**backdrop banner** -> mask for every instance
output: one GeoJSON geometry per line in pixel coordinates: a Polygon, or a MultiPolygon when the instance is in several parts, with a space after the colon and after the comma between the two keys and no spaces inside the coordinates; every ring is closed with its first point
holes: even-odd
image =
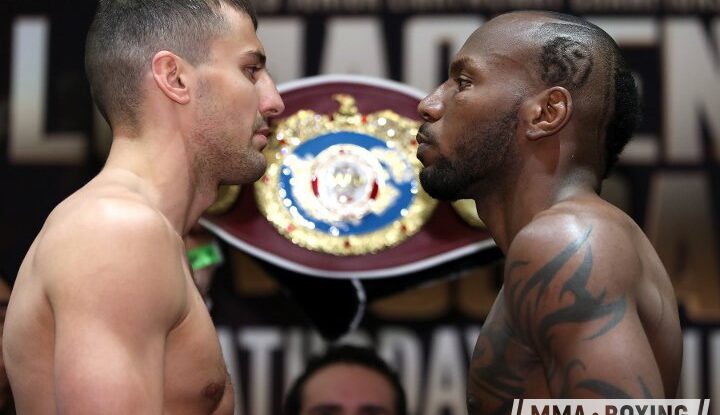
{"type": "MultiPolygon", "coordinates": [[[[430,91],[447,76],[448,61],[475,29],[499,12],[517,9],[547,9],[583,15],[616,38],[640,85],[644,103],[644,116],[640,129],[621,158],[620,165],[603,186],[603,196],[631,215],[649,236],[671,276],[681,305],[685,350],[680,397],[691,399],[710,398],[710,413],[720,415],[720,3],[718,0],[264,0],[255,2],[260,14],[258,34],[267,50],[269,69],[279,84],[322,74],[353,74],[399,82],[421,93],[430,91]]],[[[406,387],[413,415],[465,414],[465,377],[475,338],[501,283],[501,263],[488,256],[492,250],[456,258],[440,267],[412,270],[388,279],[360,279],[365,298],[357,297],[357,287],[346,280],[309,275],[224,244],[226,264],[217,274],[212,290],[212,312],[236,388],[240,414],[276,414],[286,387],[302,369],[306,358],[326,345],[317,329],[326,323],[335,338],[345,332],[347,320],[358,315],[358,304],[365,308],[354,332],[341,340],[372,344],[398,369],[406,387]],[[325,295],[332,313],[314,307],[325,295]],[[337,290],[355,295],[356,303],[344,300],[337,290]]],[[[84,39],[96,5],[95,0],[0,0],[0,184],[6,196],[0,206],[0,266],[12,277],[51,208],[93,176],[102,166],[112,134],[93,106],[83,68],[84,39]]]]}

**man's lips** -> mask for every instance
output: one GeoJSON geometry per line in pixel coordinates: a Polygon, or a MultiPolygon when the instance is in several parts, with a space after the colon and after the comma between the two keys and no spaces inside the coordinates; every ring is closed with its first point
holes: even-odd
{"type": "Polygon", "coordinates": [[[416,136],[416,140],[418,144],[416,153],[416,157],[420,160],[423,165],[427,165],[430,160],[428,158],[428,153],[432,148],[431,140],[429,140],[427,136],[421,130],[416,136]]]}
{"type": "Polygon", "coordinates": [[[416,140],[419,145],[424,144],[429,144],[429,142],[428,138],[426,134],[422,132],[422,130],[418,132],[416,136],[416,140]]]}
{"type": "Polygon", "coordinates": [[[429,144],[423,143],[417,147],[416,156],[421,163],[426,166],[427,166],[430,161],[429,155],[431,148],[429,144]]]}
{"type": "Polygon", "coordinates": [[[270,134],[270,130],[268,127],[264,127],[259,129],[254,132],[254,135],[257,136],[257,140],[260,148],[258,149],[261,151],[265,148],[268,142],[268,137],[270,134]]]}
{"type": "Polygon", "coordinates": [[[264,136],[266,138],[269,136],[270,132],[270,131],[269,127],[264,127],[255,131],[255,134],[264,136]]]}

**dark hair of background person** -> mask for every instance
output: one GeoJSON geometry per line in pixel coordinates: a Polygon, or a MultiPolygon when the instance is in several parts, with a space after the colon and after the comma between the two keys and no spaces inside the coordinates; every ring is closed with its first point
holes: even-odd
{"type": "Polygon", "coordinates": [[[102,114],[112,127],[120,124],[134,129],[140,121],[139,106],[142,101],[141,84],[143,74],[149,69],[153,56],[161,50],[168,50],[195,65],[206,61],[209,57],[211,41],[230,28],[221,11],[221,5],[224,4],[248,15],[257,29],[257,19],[255,10],[250,0],[100,0],[87,36],[85,54],[85,69],[94,100],[102,114]]]}
{"type": "Polygon", "coordinates": [[[348,345],[342,345],[328,349],[325,354],[310,359],[303,374],[295,381],[285,398],[283,411],[283,415],[299,415],[302,408],[302,397],[304,386],[311,377],[321,369],[337,364],[351,364],[374,370],[387,379],[395,391],[395,415],[407,415],[407,409],[405,393],[397,374],[387,364],[383,359],[378,356],[374,350],[366,348],[348,345]]]}

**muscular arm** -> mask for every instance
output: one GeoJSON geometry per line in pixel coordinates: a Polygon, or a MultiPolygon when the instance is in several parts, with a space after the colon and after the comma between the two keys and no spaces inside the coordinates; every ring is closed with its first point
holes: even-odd
{"type": "Polygon", "coordinates": [[[183,304],[182,289],[183,281],[177,244],[164,221],[152,210],[139,206],[125,205],[121,202],[95,209],[92,216],[74,215],[45,241],[41,258],[46,258],[41,270],[48,278],[47,293],[55,319],[54,380],[57,413],[66,414],[160,414],[163,410],[163,374],[165,339],[169,331],[181,316],[183,304]]]}
{"type": "Polygon", "coordinates": [[[509,249],[505,273],[505,297],[513,324],[518,330],[520,337],[536,351],[542,360],[551,394],[555,397],[574,398],[638,398],[663,397],[664,393],[658,366],[638,314],[633,292],[642,271],[633,246],[620,232],[549,219],[544,219],[519,235],[509,249]]]}

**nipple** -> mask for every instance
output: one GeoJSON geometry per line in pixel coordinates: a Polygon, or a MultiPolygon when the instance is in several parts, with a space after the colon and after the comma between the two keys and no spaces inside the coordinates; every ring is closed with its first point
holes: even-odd
{"type": "Polygon", "coordinates": [[[224,384],[216,383],[210,383],[204,390],[204,396],[209,399],[217,401],[222,397],[224,392],[225,386],[224,384]]]}

